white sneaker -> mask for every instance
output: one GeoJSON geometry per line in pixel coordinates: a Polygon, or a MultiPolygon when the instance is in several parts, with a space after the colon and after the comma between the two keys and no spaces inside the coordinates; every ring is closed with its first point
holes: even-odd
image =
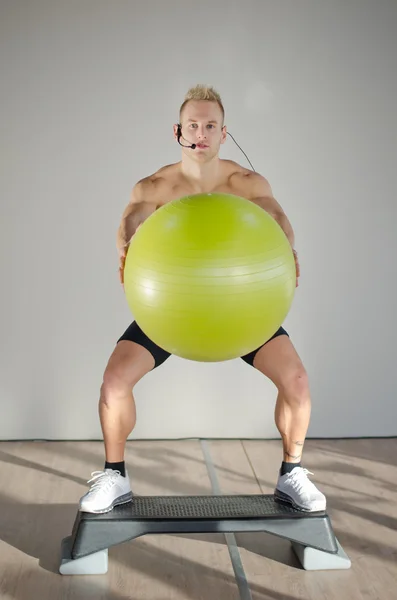
{"type": "Polygon", "coordinates": [[[83,512],[98,513],[105,513],[110,511],[117,505],[127,503],[132,500],[132,493],[129,478],[127,472],[124,478],[118,470],[106,469],[103,471],[96,471],[91,474],[92,478],[87,482],[92,484],[90,490],[80,499],[79,510],[83,512]]]}
{"type": "Polygon", "coordinates": [[[295,467],[291,472],[284,475],[280,475],[274,493],[275,499],[292,504],[296,508],[301,510],[310,512],[315,511],[324,511],[326,508],[326,498],[315,486],[306,475],[313,473],[301,467],[295,467]]]}

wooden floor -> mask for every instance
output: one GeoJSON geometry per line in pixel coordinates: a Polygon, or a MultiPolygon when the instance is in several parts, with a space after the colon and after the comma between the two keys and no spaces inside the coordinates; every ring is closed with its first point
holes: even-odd
{"type": "MultiPolygon", "coordinates": [[[[86,482],[91,472],[103,467],[103,444],[94,442],[0,442],[0,600],[241,600],[392,600],[397,598],[397,439],[373,440],[307,440],[303,464],[314,473],[312,479],[328,497],[328,509],[337,538],[352,561],[352,569],[344,571],[304,571],[293,554],[289,542],[264,533],[235,534],[237,557],[242,567],[238,585],[229,547],[223,535],[152,535],[109,549],[109,573],[98,576],[63,576],[58,573],[61,538],[70,534],[79,497],[87,490],[86,482]]],[[[128,442],[126,459],[133,488],[137,494],[213,494],[205,456],[208,449],[222,494],[272,493],[281,459],[279,441],[188,441],[128,442]]]]}

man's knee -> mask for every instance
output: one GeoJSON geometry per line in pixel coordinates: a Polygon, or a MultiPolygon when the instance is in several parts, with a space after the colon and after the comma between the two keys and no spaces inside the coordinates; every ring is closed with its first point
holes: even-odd
{"type": "Polygon", "coordinates": [[[302,364],[288,368],[280,381],[279,390],[288,402],[303,404],[310,401],[308,374],[302,364]]]}
{"type": "Polygon", "coordinates": [[[101,400],[106,403],[111,399],[116,399],[132,392],[133,387],[139,382],[141,378],[153,368],[154,364],[154,359],[145,348],[131,342],[122,342],[117,345],[115,350],[110,358],[103,375],[103,379],[101,387],[101,400]]]}
{"type": "Polygon", "coordinates": [[[100,391],[101,401],[106,404],[113,399],[115,400],[120,397],[125,397],[126,393],[131,393],[134,384],[129,377],[126,376],[128,375],[115,365],[112,365],[107,367],[104,373],[100,391]]]}

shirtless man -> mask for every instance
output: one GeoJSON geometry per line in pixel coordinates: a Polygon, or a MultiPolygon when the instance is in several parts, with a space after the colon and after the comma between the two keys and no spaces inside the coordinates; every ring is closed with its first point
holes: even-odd
{"type": "MultiPolygon", "coordinates": [[[[217,92],[211,88],[197,86],[188,91],[180,110],[180,125],[174,125],[174,137],[182,146],[182,161],[162,168],[154,174],[138,182],[133,189],[130,201],[123,214],[117,237],[117,244],[120,260],[120,275],[122,283],[125,258],[130,241],[140,224],[161,205],[189,194],[216,192],[235,194],[256,203],[273,216],[282,228],[294,250],[294,231],[288,219],[273,195],[270,185],[264,177],[229,160],[223,160],[218,157],[220,147],[225,141],[227,136],[222,102],[217,92]]],[[[80,510],[95,513],[107,512],[116,505],[131,501],[132,491],[124,460],[125,444],[136,423],[136,412],[133,389],[141,378],[168,358],[169,354],[146,337],[134,321],[118,340],[104,373],[100,394],[99,411],[105,447],[105,463],[103,471],[93,473],[91,489],[80,499],[80,510]]],[[[275,496],[304,511],[325,510],[327,500],[308,478],[309,471],[301,466],[301,458],[311,412],[311,402],[307,374],[287,332],[281,327],[272,338],[255,351],[241,358],[269,378],[276,386],[278,393],[275,409],[275,422],[282,439],[283,458],[275,487],[275,496]]],[[[298,286],[299,268],[297,255],[294,251],[298,286]]]]}

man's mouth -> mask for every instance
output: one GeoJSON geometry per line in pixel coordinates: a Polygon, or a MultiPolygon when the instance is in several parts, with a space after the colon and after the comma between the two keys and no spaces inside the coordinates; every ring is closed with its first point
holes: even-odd
{"type": "Polygon", "coordinates": [[[201,143],[199,143],[195,146],[198,148],[203,149],[208,148],[208,145],[201,143]]]}

